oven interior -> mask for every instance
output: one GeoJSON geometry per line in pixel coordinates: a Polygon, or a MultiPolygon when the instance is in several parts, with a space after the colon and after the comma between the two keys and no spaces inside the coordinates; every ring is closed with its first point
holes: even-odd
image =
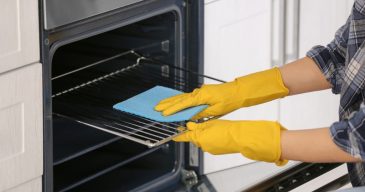
{"type": "Polygon", "coordinates": [[[190,91],[199,84],[188,81],[188,76],[181,63],[181,38],[179,33],[178,18],[174,11],[163,14],[82,39],[76,40],[61,46],[53,53],[52,62],[53,153],[53,185],[54,191],[125,191],[146,189],[154,183],[162,183],[163,179],[171,178],[180,169],[182,161],[182,145],[171,142],[166,142],[166,139],[180,132],[177,128],[180,124],[176,123],[164,124],[122,113],[112,109],[113,105],[128,98],[155,86],[160,85],[186,91],[190,91]]]}

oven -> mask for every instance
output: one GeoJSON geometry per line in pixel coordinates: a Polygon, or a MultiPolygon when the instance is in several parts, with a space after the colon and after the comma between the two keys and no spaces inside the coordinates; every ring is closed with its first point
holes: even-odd
{"type": "MultiPolygon", "coordinates": [[[[174,136],[180,133],[179,124],[169,123],[160,123],[118,112],[111,108],[114,104],[156,85],[161,85],[185,91],[190,91],[202,82],[202,77],[193,72],[203,71],[201,41],[202,29],[199,18],[201,1],[180,1],[176,0],[142,1],[74,1],[67,4],[57,1],[46,1],[43,5],[44,23],[43,46],[45,98],[46,102],[45,115],[45,162],[44,187],[45,191],[156,191],[179,187],[183,176],[187,187],[196,183],[199,170],[199,162],[192,162],[190,167],[184,162],[191,157],[186,156],[183,144],[168,142],[174,136]]],[[[199,153],[195,153],[191,161],[199,159],[199,153]]]]}
{"type": "MultiPolygon", "coordinates": [[[[199,87],[207,78],[212,82],[224,82],[216,78],[203,75],[203,14],[204,0],[149,0],[97,1],[83,0],[75,1],[45,0],[40,4],[41,16],[41,41],[44,85],[44,161],[43,191],[212,191],[216,190],[211,181],[214,176],[204,176],[203,171],[203,153],[191,144],[169,142],[171,138],[181,133],[178,123],[161,123],[115,111],[111,107],[117,103],[157,85],[161,85],[187,92],[199,87]]],[[[253,187],[251,191],[281,189],[281,183],[286,184],[284,189],[292,189],[301,182],[292,183],[293,175],[316,169],[316,175],[294,178],[301,181],[307,181],[338,166],[322,164],[318,165],[304,164],[300,167],[296,166],[279,176],[275,179],[253,187]]],[[[246,170],[240,174],[249,174],[246,170]]]]}

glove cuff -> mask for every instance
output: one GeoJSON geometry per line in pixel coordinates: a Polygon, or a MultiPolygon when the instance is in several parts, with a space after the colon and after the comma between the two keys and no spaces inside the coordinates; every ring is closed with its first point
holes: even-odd
{"type": "Polygon", "coordinates": [[[235,142],[240,146],[240,153],[244,156],[251,159],[261,161],[269,162],[274,163],[279,166],[285,165],[289,161],[281,159],[281,131],[287,130],[277,122],[267,121],[242,121],[241,125],[238,130],[243,132],[236,131],[233,137],[235,142]]]}
{"type": "Polygon", "coordinates": [[[286,131],[287,129],[277,122],[276,123],[280,126],[279,135],[276,137],[278,141],[276,141],[277,153],[277,160],[275,162],[276,165],[279,166],[283,166],[287,164],[289,160],[281,159],[281,133],[282,131],[286,131]]]}
{"type": "Polygon", "coordinates": [[[276,99],[285,97],[289,94],[289,90],[285,87],[279,68],[275,67],[274,68],[267,70],[255,73],[242,77],[238,78],[234,81],[237,85],[239,93],[237,95],[241,97],[246,99],[242,102],[242,107],[246,107],[267,102],[276,99]]]}

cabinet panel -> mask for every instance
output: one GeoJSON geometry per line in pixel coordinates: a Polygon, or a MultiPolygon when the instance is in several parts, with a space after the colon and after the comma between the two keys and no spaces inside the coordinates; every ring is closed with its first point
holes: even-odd
{"type": "MultiPolygon", "coordinates": [[[[227,81],[230,81],[237,77],[258,71],[270,68],[270,47],[271,43],[270,38],[271,21],[270,17],[271,13],[271,0],[250,1],[246,0],[218,0],[206,2],[205,9],[205,53],[204,73],[227,81]]],[[[259,119],[276,120],[278,117],[278,102],[271,102],[262,105],[238,110],[221,118],[222,119],[238,120],[259,119]]],[[[204,172],[208,173],[248,163],[252,161],[239,154],[221,155],[216,156],[205,153],[204,158],[204,172]]],[[[214,83],[209,80],[204,83],[214,83]]]]}
{"type": "Polygon", "coordinates": [[[38,0],[2,0],[0,8],[0,26],[3,27],[0,33],[0,73],[28,64],[39,61],[39,41],[38,8],[38,0]]]}
{"type": "Polygon", "coordinates": [[[42,175],[43,156],[42,151],[43,136],[42,109],[42,81],[41,64],[35,64],[13,71],[0,75],[0,90],[4,90],[0,94],[0,191],[13,187],[42,175]]]}
{"type": "Polygon", "coordinates": [[[0,142],[0,159],[4,159],[10,156],[12,156],[23,152],[23,144],[24,146],[23,140],[24,128],[23,124],[24,104],[25,103],[21,102],[13,105],[4,107],[5,108],[0,109],[0,138],[2,138],[0,142]]]}

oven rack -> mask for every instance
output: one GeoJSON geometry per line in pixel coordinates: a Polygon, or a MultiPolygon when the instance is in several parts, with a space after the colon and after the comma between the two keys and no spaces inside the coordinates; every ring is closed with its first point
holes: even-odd
{"type": "Polygon", "coordinates": [[[153,43],[152,43],[131,49],[126,51],[120,52],[111,56],[91,63],[85,66],[77,68],[62,74],[59,74],[54,77],[52,77],[52,80],[56,80],[79,72],[85,70],[89,69],[96,66],[107,63],[107,62],[111,61],[128,56],[132,56],[137,57],[137,63],[139,63],[138,61],[143,58],[145,58],[139,53],[136,52],[139,51],[151,48],[158,47],[163,50],[164,48],[169,46],[169,40],[162,40],[164,41],[160,41],[153,43]]]}
{"type": "Polygon", "coordinates": [[[142,59],[138,59],[136,63],[94,79],[53,95],[53,101],[54,115],[74,121],[118,136],[151,147],[155,147],[167,142],[186,131],[182,128],[186,122],[167,123],[163,123],[121,112],[112,108],[113,105],[128,98],[155,86],[160,85],[180,90],[185,92],[190,91],[199,85],[191,85],[186,78],[188,72],[182,69],[166,65],[152,64],[145,62],[138,62],[142,59]]]}
{"type": "MultiPolygon", "coordinates": [[[[191,70],[178,67],[169,63],[143,56],[135,50],[139,50],[159,45],[164,46],[164,44],[168,44],[168,40],[153,44],[152,44],[122,52],[101,60],[94,62],[90,64],[56,76],[52,78],[53,83],[56,80],[66,77],[79,74],[83,71],[89,70],[89,74],[94,67],[99,67],[104,64],[113,63],[114,60],[121,59],[124,57],[131,57],[127,60],[123,60],[124,63],[130,63],[123,67],[119,68],[116,70],[101,76],[99,74],[97,77],[67,89],[60,91],[56,93],[52,94],[52,98],[85,86],[92,84],[97,83],[102,80],[107,78],[112,77],[120,73],[128,71],[133,68],[140,65],[141,63],[148,64],[153,64],[161,67],[161,75],[166,77],[170,75],[169,67],[176,71],[174,72],[180,73],[174,78],[182,80],[178,84],[185,84],[188,79],[180,77],[182,76],[181,72],[189,74],[200,78],[204,78],[212,80],[220,83],[224,83],[225,81],[215,78],[211,76],[204,75],[191,70]],[[131,60],[136,62],[131,64],[130,61],[131,60]]],[[[195,87],[199,86],[195,82],[195,87]]],[[[120,62],[120,60],[116,62],[120,62]]]]}

